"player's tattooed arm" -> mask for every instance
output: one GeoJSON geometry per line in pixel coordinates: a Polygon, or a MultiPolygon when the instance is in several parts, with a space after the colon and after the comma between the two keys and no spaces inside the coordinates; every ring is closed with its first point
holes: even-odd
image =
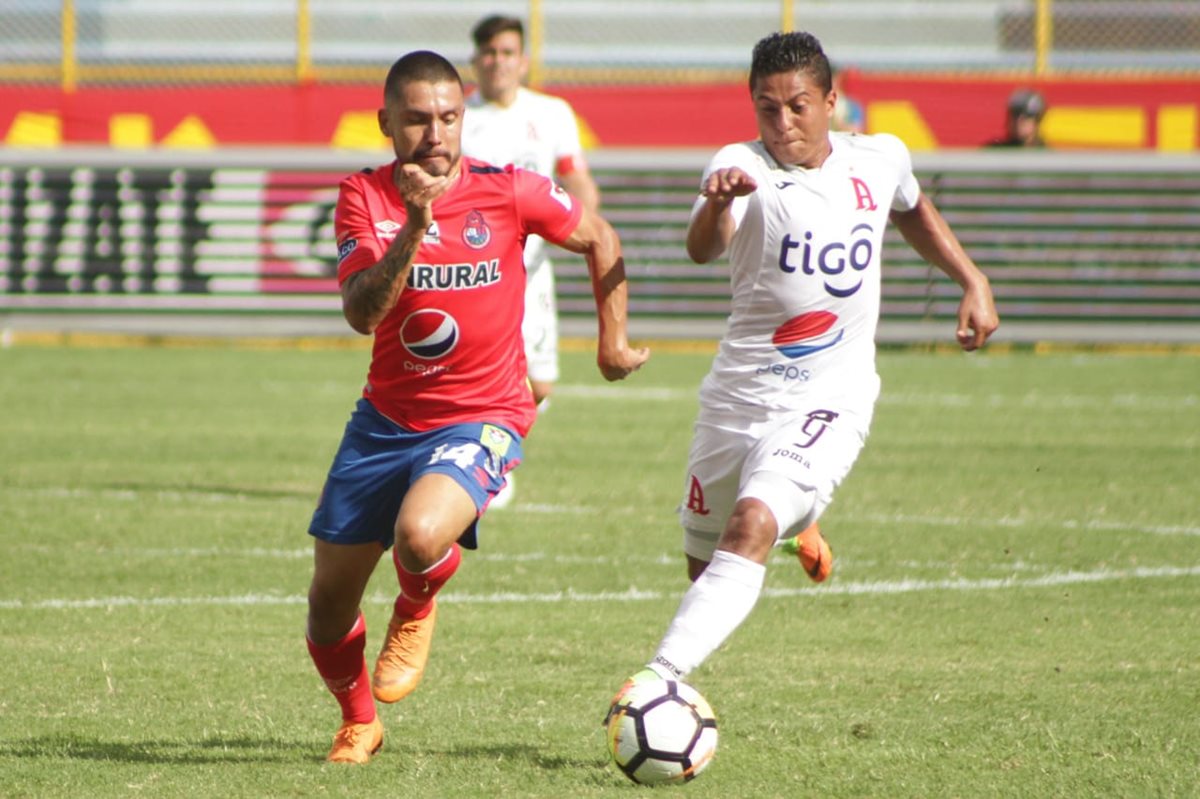
{"type": "Polygon", "coordinates": [[[396,304],[407,282],[412,265],[424,236],[433,221],[432,203],[452,186],[458,175],[457,166],[450,174],[443,176],[430,175],[414,164],[401,164],[395,172],[396,186],[405,203],[406,217],[405,223],[381,259],[374,265],[353,275],[342,284],[343,311],[352,328],[365,335],[372,333],[396,304]]]}
{"type": "Polygon", "coordinates": [[[354,330],[365,335],[371,334],[395,305],[406,283],[418,248],[424,234],[424,229],[411,231],[406,223],[379,262],[368,268],[355,273],[345,280],[341,289],[344,315],[354,330]]]}

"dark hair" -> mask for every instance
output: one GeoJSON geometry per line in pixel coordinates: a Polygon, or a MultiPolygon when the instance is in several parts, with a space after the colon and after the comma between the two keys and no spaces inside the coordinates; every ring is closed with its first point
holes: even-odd
{"type": "Polygon", "coordinates": [[[1007,102],[1007,111],[1010,117],[1016,117],[1025,116],[1040,120],[1046,111],[1046,104],[1042,95],[1035,90],[1021,88],[1014,91],[1007,102]]]}
{"type": "Polygon", "coordinates": [[[402,86],[415,81],[426,81],[431,83],[446,82],[456,82],[462,87],[461,77],[453,64],[442,56],[432,51],[413,51],[400,58],[392,65],[385,80],[384,93],[385,103],[390,99],[399,97],[402,86]]]}
{"type": "Polygon", "coordinates": [[[750,89],[753,93],[757,80],[761,77],[787,72],[805,71],[826,95],[832,90],[832,73],[830,65],[819,41],[811,34],[804,32],[776,32],[762,39],[754,46],[749,81],[750,89]]]}
{"type": "Polygon", "coordinates": [[[481,49],[496,36],[505,32],[516,32],[522,41],[522,50],[524,46],[524,28],[521,20],[517,18],[498,15],[491,15],[478,22],[472,31],[472,37],[477,49],[481,49]]]}

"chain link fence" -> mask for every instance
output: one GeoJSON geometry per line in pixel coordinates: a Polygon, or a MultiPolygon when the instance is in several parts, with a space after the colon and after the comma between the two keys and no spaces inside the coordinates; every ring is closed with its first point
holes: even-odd
{"type": "Polygon", "coordinates": [[[1200,73],[1200,3],[1195,0],[667,0],[445,0],[435,3],[412,0],[117,0],[0,0],[0,82],[99,86],[112,85],[215,83],[375,82],[379,67],[410,49],[435,49],[466,68],[471,49],[469,30],[478,19],[496,12],[525,18],[536,80],[557,83],[620,82],[691,82],[742,77],[753,42],[769,31],[792,27],[814,32],[838,60],[868,71],[989,71],[1034,74],[1151,73],[1200,73]]]}

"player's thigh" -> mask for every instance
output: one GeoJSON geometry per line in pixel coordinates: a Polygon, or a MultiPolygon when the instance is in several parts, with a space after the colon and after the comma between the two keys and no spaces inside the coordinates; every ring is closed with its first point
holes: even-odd
{"type": "Polygon", "coordinates": [[[743,461],[754,445],[752,428],[713,422],[702,417],[696,424],[688,459],[679,511],[683,532],[683,549],[688,556],[708,562],[735,506],[743,461]]]}
{"type": "Polygon", "coordinates": [[[738,497],[752,496],[765,502],[775,516],[781,538],[795,534],[817,520],[832,501],[835,491],[848,474],[865,443],[868,420],[852,412],[827,408],[813,408],[803,413],[790,415],[763,435],[747,455],[742,468],[738,497]]]}
{"type": "Polygon", "coordinates": [[[468,548],[476,547],[475,532],[478,519],[491,501],[505,485],[504,475],[518,465],[522,458],[522,443],[519,436],[503,427],[486,423],[468,423],[448,426],[433,432],[424,443],[425,452],[413,469],[413,483],[406,493],[396,520],[397,547],[403,563],[410,556],[417,561],[438,557],[455,538],[468,548]]]}
{"type": "Polygon", "coordinates": [[[529,276],[526,287],[525,310],[522,325],[522,330],[529,377],[536,382],[555,382],[559,379],[558,356],[558,328],[554,278],[551,264],[547,261],[529,276]]]}
{"type": "Polygon", "coordinates": [[[444,473],[430,472],[417,478],[406,494],[398,514],[395,539],[396,552],[403,566],[410,571],[416,572],[432,566],[478,517],[479,509],[471,495],[456,478],[444,473]]]}

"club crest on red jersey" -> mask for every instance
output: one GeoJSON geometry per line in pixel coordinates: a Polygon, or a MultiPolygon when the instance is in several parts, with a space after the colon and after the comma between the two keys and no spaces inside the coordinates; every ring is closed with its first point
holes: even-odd
{"type": "Polygon", "coordinates": [[[481,249],[487,246],[491,238],[491,231],[482,214],[476,210],[472,210],[466,218],[462,232],[462,239],[468,246],[474,249],[481,249]]]}
{"type": "Polygon", "coordinates": [[[402,344],[411,355],[426,360],[431,360],[443,357],[451,352],[456,346],[460,337],[458,324],[454,317],[439,309],[421,309],[410,314],[400,325],[399,336],[402,344]]]}

